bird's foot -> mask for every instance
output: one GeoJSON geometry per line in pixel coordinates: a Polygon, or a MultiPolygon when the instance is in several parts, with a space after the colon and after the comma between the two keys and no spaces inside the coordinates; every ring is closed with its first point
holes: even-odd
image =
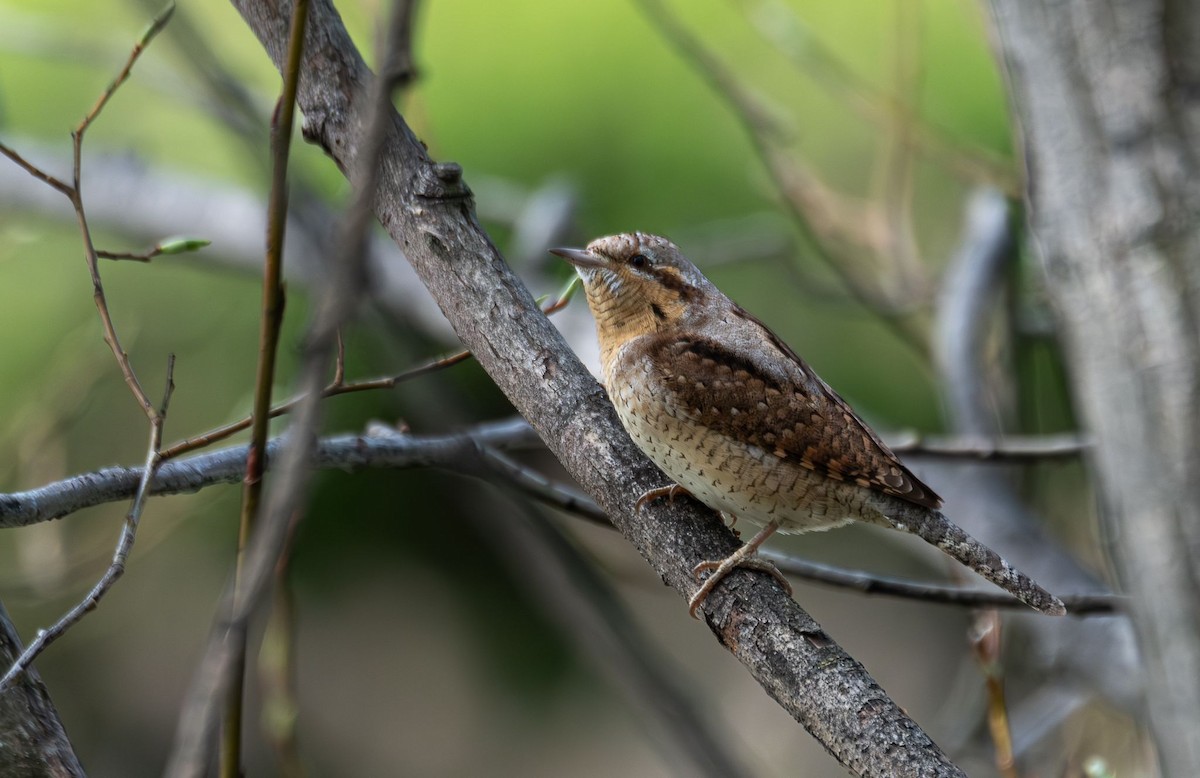
{"type": "Polygon", "coordinates": [[[637,500],[635,504],[635,510],[640,510],[648,503],[664,497],[672,504],[678,496],[691,496],[689,491],[675,482],[667,486],[651,489],[642,494],[637,500]]]}
{"type": "Polygon", "coordinates": [[[701,586],[689,601],[689,613],[694,618],[698,618],[697,611],[713,590],[730,572],[739,567],[767,573],[773,576],[784,588],[790,597],[792,593],[792,588],[790,583],[774,564],[757,556],[757,547],[748,544],[741,547],[728,557],[722,560],[710,560],[699,563],[693,568],[693,574],[699,581],[704,572],[711,570],[711,574],[704,578],[701,586]]]}

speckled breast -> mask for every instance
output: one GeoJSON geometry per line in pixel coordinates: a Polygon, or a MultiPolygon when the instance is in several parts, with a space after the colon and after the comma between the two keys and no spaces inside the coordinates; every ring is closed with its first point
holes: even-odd
{"type": "Polygon", "coordinates": [[[618,359],[607,379],[609,393],[625,429],[646,455],[672,479],[709,507],[761,526],[780,518],[780,531],[793,533],[827,529],[847,523],[863,513],[864,490],[833,480],[698,423],[678,401],[668,384],[659,379],[646,359],[618,359]]]}

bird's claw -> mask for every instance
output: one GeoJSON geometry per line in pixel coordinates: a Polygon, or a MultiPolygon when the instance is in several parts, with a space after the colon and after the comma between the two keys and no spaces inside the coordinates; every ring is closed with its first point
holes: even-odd
{"type": "Polygon", "coordinates": [[[739,567],[768,573],[780,583],[790,597],[793,591],[791,584],[775,565],[752,554],[738,554],[747,546],[743,547],[723,560],[706,560],[693,567],[693,575],[698,581],[706,571],[713,571],[703,582],[698,590],[689,600],[689,612],[692,617],[698,619],[697,611],[718,584],[734,570],[739,567]]]}
{"type": "Polygon", "coordinates": [[[672,505],[679,495],[692,496],[689,491],[675,482],[667,486],[659,487],[648,490],[639,497],[635,504],[635,510],[640,511],[648,503],[661,498],[666,497],[672,505]]]}

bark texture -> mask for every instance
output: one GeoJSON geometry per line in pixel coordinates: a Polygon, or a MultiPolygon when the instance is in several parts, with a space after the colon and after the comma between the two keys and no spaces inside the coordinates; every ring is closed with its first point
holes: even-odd
{"type": "Polygon", "coordinates": [[[1059,322],[1079,412],[1095,440],[1094,471],[1120,577],[1135,601],[1131,612],[1146,663],[1148,708],[1166,775],[1200,775],[1200,606],[1200,352],[1200,6],[1181,0],[991,0],[1000,58],[1006,67],[1013,108],[1023,131],[1029,218],[1059,322]]]}
{"type": "MultiPolygon", "coordinates": [[[[0,696],[0,775],[16,778],[72,778],[86,775],[79,763],[48,693],[35,669],[31,669],[14,680],[12,687],[0,696]]],[[[0,667],[9,668],[24,648],[4,608],[0,604],[0,667]]]]}
{"type": "MultiPolygon", "coordinates": [[[[402,249],[460,337],[497,384],[543,438],[551,450],[669,585],[686,596],[697,588],[689,570],[700,560],[723,557],[738,545],[716,516],[686,502],[656,504],[640,514],[633,509],[637,496],[665,479],[628,439],[603,391],[537,308],[527,289],[511,272],[474,217],[473,202],[456,165],[434,163],[398,115],[380,161],[382,180],[376,199],[376,216],[402,249]]],[[[720,641],[744,663],[757,680],[845,766],[857,775],[900,776],[962,776],[930,739],[834,641],[767,576],[739,571],[709,599],[705,619],[720,641]]],[[[329,0],[313,0],[299,98],[306,138],[322,146],[344,171],[353,170],[363,128],[365,83],[371,77],[329,0]]],[[[282,60],[291,2],[233,0],[277,67],[282,60]]]]}

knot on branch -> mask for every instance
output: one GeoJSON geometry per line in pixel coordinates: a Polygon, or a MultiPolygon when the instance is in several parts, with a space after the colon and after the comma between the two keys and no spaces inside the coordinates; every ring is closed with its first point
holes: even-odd
{"type": "Polygon", "coordinates": [[[462,168],[458,163],[450,162],[439,162],[423,166],[419,170],[416,192],[418,196],[426,199],[445,200],[467,199],[474,196],[462,177],[462,168]]]}

